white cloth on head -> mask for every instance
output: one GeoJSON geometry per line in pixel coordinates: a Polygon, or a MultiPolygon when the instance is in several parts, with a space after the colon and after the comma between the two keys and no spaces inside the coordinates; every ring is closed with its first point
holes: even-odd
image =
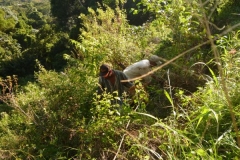
{"type": "MultiPolygon", "coordinates": [[[[146,74],[151,71],[151,67],[150,62],[149,60],[142,60],[140,61],[135,63],[127,67],[123,72],[129,79],[132,79],[146,74]]],[[[151,75],[146,75],[148,76],[143,77],[144,82],[148,83],[152,81],[151,75]]]]}

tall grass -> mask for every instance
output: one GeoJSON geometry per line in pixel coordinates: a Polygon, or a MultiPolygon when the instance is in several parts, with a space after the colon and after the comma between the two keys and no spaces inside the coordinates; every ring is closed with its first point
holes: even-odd
{"type": "MultiPolygon", "coordinates": [[[[40,71],[36,73],[36,83],[30,83],[22,88],[9,99],[9,106],[15,109],[8,113],[2,112],[0,122],[0,157],[7,159],[104,159],[127,159],[136,160],[143,159],[147,160],[164,159],[172,160],[193,159],[236,159],[240,156],[238,126],[240,122],[239,117],[240,96],[238,87],[240,87],[239,76],[240,71],[239,32],[232,32],[239,24],[228,28],[216,37],[212,35],[208,18],[204,15],[200,18],[208,39],[179,54],[162,65],[154,69],[150,74],[162,69],[175,61],[209,43],[213,54],[212,64],[219,66],[217,72],[201,61],[194,64],[205,64],[209,70],[210,74],[204,86],[199,86],[196,92],[187,95],[184,88],[173,89],[171,78],[168,76],[168,89],[164,88],[163,94],[168,100],[172,111],[170,115],[162,119],[146,112],[149,94],[141,87],[136,89],[136,94],[132,100],[126,95],[120,112],[119,105],[111,105],[110,100],[116,99],[112,95],[106,94],[101,98],[94,94],[97,85],[96,68],[97,63],[103,60],[107,60],[107,51],[117,49],[124,51],[124,55],[131,58],[126,60],[117,50],[110,54],[112,59],[118,57],[122,60],[128,61],[136,55],[130,54],[131,48],[137,44],[135,39],[143,36],[136,35],[133,39],[129,31],[123,32],[121,39],[119,33],[112,34],[106,29],[114,29],[108,17],[116,18],[112,10],[108,9],[106,16],[103,10],[99,10],[99,15],[92,11],[93,17],[103,16],[101,20],[105,20],[109,23],[102,23],[103,27],[99,28],[98,20],[94,19],[95,26],[91,26],[91,18],[82,15],[89,28],[85,33],[84,43],[79,43],[80,51],[87,55],[83,64],[67,55],[70,67],[62,73],[46,70],[39,64],[40,71]],[[112,43],[120,39],[125,43],[118,48],[112,43]],[[106,38],[110,38],[103,47],[99,41],[106,42],[106,38]],[[91,27],[95,27],[94,35],[91,31],[91,27]],[[104,29],[104,37],[100,30],[104,29]],[[127,48],[122,46],[132,46],[127,48]],[[98,35],[97,40],[94,36],[98,35]]],[[[114,27],[125,30],[129,25],[124,21],[123,28],[119,28],[118,24],[114,22],[114,27]]],[[[185,7],[176,8],[175,13],[180,9],[183,14],[185,7]]],[[[145,44],[135,50],[138,52],[148,44],[145,44]]],[[[155,92],[160,92],[158,88],[154,88],[155,92]]],[[[184,19],[184,13],[180,18],[184,19]]],[[[148,36],[144,37],[144,43],[148,36]]],[[[170,12],[172,8],[168,8],[170,12]]],[[[136,54],[140,57],[140,53],[136,54]]]]}

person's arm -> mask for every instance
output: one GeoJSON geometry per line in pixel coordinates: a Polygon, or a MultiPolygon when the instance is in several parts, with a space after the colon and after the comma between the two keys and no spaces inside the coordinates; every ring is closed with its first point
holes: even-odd
{"type": "Polygon", "coordinates": [[[100,95],[103,93],[104,85],[103,84],[102,77],[99,77],[98,87],[97,94],[100,95]]]}
{"type": "Polygon", "coordinates": [[[134,85],[128,89],[128,91],[130,95],[134,95],[135,93],[135,85],[134,85]]]}
{"type": "MultiPolygon", "coordinates": [[[[132,82],[128,81],[129,82],[122,82],[125,87],[129,89],[128,90],[129,94],[133,95],[135,92],[135,86],[132,82]]],[[[121,80],[128,80],[128,78],[122,71],[121,76],[121,80]]]]}
{"type": "Polygon", "coordinates": [[[148,66],[144,68],[140,71],[141,76],[145,76],[141,79],[143,79],[143,85],[146,86],[152,81],[152,74],[148,75],[151,70],[148,66]]]}
{"type": "MultiPolygon", "coordinates": [[[[125,87],[130,88],[134,85],[132,82],[128,81],[126,82],[122,82],[122,83],[125,87]]],[[[128,78],[122,71],[121,74],[121,80],[128,80],[128,78]]]]}

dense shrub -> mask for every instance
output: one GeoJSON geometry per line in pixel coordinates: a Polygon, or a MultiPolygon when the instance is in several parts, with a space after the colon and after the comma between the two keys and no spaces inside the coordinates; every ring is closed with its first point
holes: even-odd
{"type": "MultiPolygon", "coordinates": [[[[238,131],[239,121],[239,32],[232,29],[216,35],[212,35],[211,21],[215,21],[211,15],[214,10],[209,9],[215,3],[208,1],[203,5],[198,1],[167,1],[157,0],[152,3],[142,3],[156,15],[156,19],[137,27],[128,24],[125,13],[118,8],[114,10],[106,6],[97,10],[89,9],[89,15],[81,14],[82,28],[78,40],[72,40],[70,45],[68,34],[56,31],[55,25],[44,25],[36,35],[36,42],[33,47],[16,57],[22,58],[29,54],[32,62],[37,56],[36,68],[32,70],[35,74],[35,81],[27,83],[8,95],[1,106],[0,123],[0,158],[7,159],[134,159],[237,159],[239,155],[239,135],[238,131]],[[163,82],[153,81],[151,85],[144,89],[140,82],[136,89],[135,96],[124,95],[124,102],[122,106],[111,104],[111,100],[119,98],[106,93],[101,96],[96,94],[98,75],[98,68],[101,62],[110,62],[115,69],[120,69],[119,62],[126,66],[153,53],[161,56],[165,63],[154,70],[156,74],[163,82]],[[57,71],[52,70],[56,64],[63,67],[57,71]],[[62,61],[57,60],[58,55],[62,61]],[[208,74],[202,72],[203,68],[208,74]],[[213,70],[212,65],[217,66],[213,70]]],[[[3,55],[4,61],[16,59],[10,55],[3,55]]],[[[218,1],[221,7],[228,4],[222,1],[218,1]]],[[[5,39],[12,39],[3,33],[5,39]]],[[[21,70],[22,65],[16,65],[17,67],[21,70]]],[[[19,27],[25,25],[18,23],[19,27]]],[[[6,98],[1,95],[0,99],[6,98]]]]}

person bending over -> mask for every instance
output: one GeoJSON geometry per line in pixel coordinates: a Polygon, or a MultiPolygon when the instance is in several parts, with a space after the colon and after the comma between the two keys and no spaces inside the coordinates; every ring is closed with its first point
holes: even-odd
{"type": "Polygon", "coordinates": [[[143,76],[143,78],[141,78],[144,84],[144,85],[148,85],[151,82],[152,78],[156,78],[153,74],[147,75],[151,70],[152,67],[156,66],[160,66],[162,63],[159,57],[155,55],[152,55],[149,59],[145,59],[137,62],[129,66],[123,70],[123,72],[130,80],[135,78],[143,76]],[[145,75],[147,76],[144,76],[145,75]]]}
{"type": "MultiPolygon", "coordinates": [[[[123,80],[128,80],[128,78],[122,71],[111,69],[109,65],[105,64],[102,64],[100,67],[99,79],[99,83],[98,94],[102,94],[106,89],[106,93],[110,93],[113,94],[117,91],[117,95],[113,95],[119,97],[121,100],[122,96],[122,95],[125,90],[125,88],[128,88],[128,91],[131,93],[135,92],[134,91],[134,84],[130,82],[120,82],[123,80]]],[[[121,105],[121,101],[117,103],[120,103],[121,105]]]]}

